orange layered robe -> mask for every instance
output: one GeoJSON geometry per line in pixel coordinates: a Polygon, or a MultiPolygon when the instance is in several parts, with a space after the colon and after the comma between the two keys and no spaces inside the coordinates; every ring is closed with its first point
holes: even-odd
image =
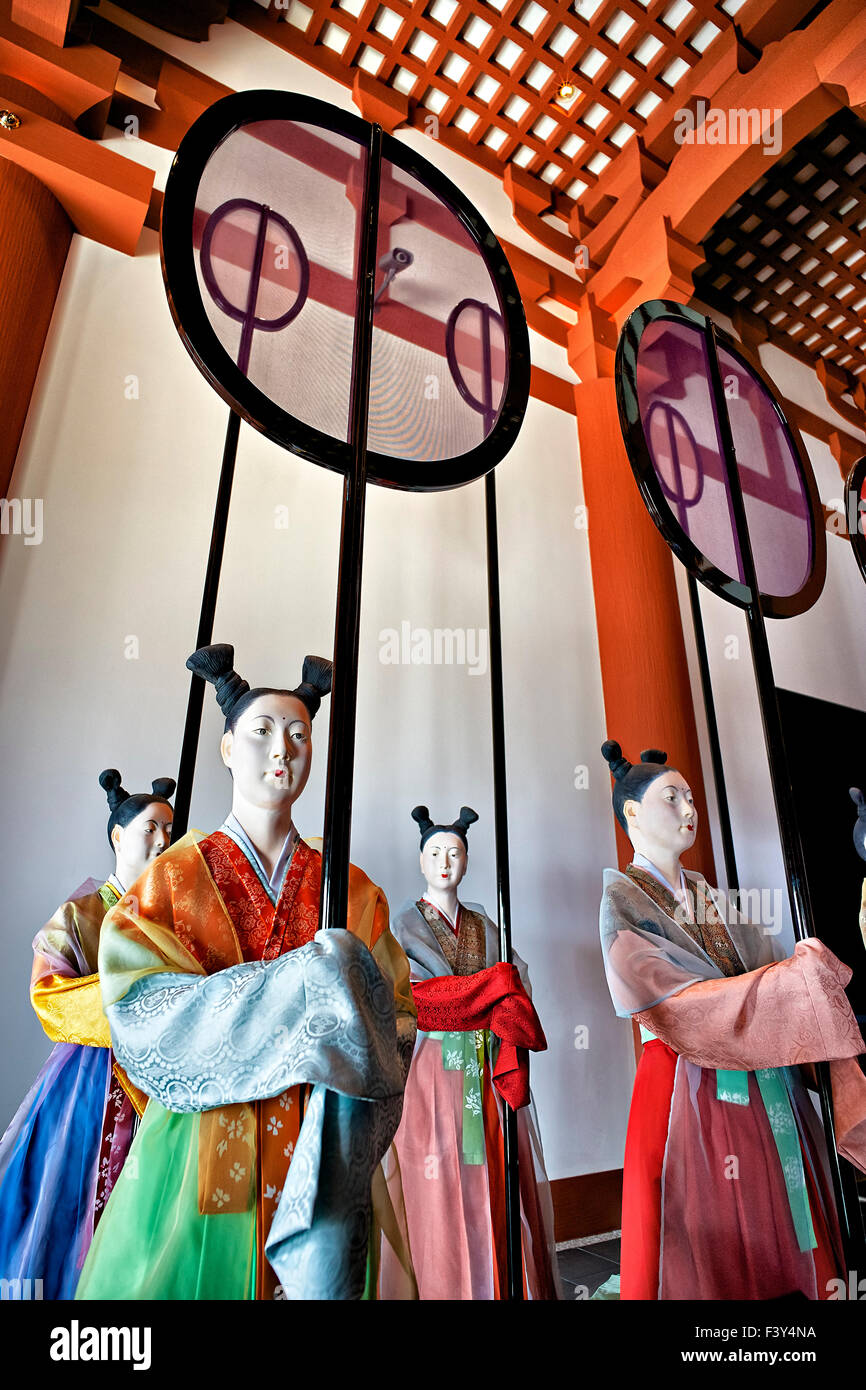
{"type": "MultiPolygon", "coordinates": [[[[173,1113],[152,1099],[136,1147],[139,1171],[157,1166],[164,1189],[146,1182],[119,1184],[106,1212],[79,1285],[78,1298],[270,1298],[283,1296],[264,1249],[303,1123],[308,1087],[294,1084],[278,1094],[191,1113],[173,1113]]],[[[157,973],[211,975],[243,962],[272,961],[313,941],[318,928],[322,856],[302,841],[296,848],[276,903],[272,902],[242,848],[220,830],[196,843],[191,835],[166,852],[137,884],[109,920],[101,959],[107,1003],[122,999],[138,980],[157,973]]],[[[398,1022],[415,1034],[407,960],[389,931],[386,899],[359,869],[350,867],[349,930],[367,947],[393,992],[398,1022]]],[[[411,1291],[411,1266],[401,1233],[399,1192],[396,1205],[379,1169],[373,1181],[374,1220],[388,1230],[411,1291]]],[[[375,1261],[369,1267],[367,1296],[375,1296],[375,1261]]]]}

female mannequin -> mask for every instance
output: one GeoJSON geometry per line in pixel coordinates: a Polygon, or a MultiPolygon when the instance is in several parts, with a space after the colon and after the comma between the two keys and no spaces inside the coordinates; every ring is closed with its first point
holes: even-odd
{"type": "Polygon", "coordinates": [[[99,779],[109,802],[108,838],[114,852],[115,870],[100,888],[90,879],[55,914],[35,938],[30,1000],[54,1048],[0,1143],[0,1277],[31,1281],[29,1297],[71,1298],[96,1225],[124,1162],[145,1097],[135,1090],[113,1057],[108,1023],[102,1008],[96,957],[103,918],[171,841],[173,779],[156,779],[151,792],[131,795],[121,787],[120,773],[108,768],[99,779]]]}
{"type": "MultiPolygon", "coordinates": [[[[505,1297],[505,1239],[502,1107],[495,1090],[504,1091],[517,1111],[525,1284],[528,1297],[549,1299],[560,1296],[554,1258],[552,1208],[527,1077],[520,1078],[518,1048],[547,1046],[531,1002],[526,967],[515,954],[513,966],[499,963],[498,930],[480,905],[461,903],[457,894],[468,864],[467,828],[478,816],[466,806],[452,825],[434,825],[425,806],[411,812],[421,831],[420,866],[427,887],[419,900],[404,903],[394,920],[393,931],[408,956],[419,1027],[401,1123],[394,1141],[400,1164],[412,1256],[421,1299],[484,1300],[505,1297]],[[519,1009],[525,1031],[516,1036],[512,1024],[519,1009]]],[[[383,1255],[382,1296],[389,1297],[391,1263],[383,1255]]]]}
{"type": "Polygon", "coordinates": [[[687,781],[658,750],[647,750],[633,766],[612,740],[601,748],[614,776],[613,807],[636,852],[625,873],[606,869],[599,925],[609,987],[618,1015],[636,1018],[644,1046],[634,1084],[624,1162],[621,1273],[622,1299],[766,1299],[797,1293],[824,1299],[843,1259],[820,1126],[795,1064],[831,1060],[839,1149],[856,1163],[866,1164],[866,1148],[856,1127],[863,1117],[862,1080],[854,1058],[865,1048],[843,990],[851,972],[815,937],[797,944],[793,957],[773,962],[773,937],[758,926],[728,921],[702,875],[681,869],[680,856],[695,843],[697,813],[687,781]]]}
{"type": "Polygon", "coordinates": [[[130,1157],[138,1160],[135,1180],[121,1174],[88,1256],[76,1297],[168,1299],[360,1298],[375,1291],[375,1261],[368,1262],[370,1209],[393,1218],[379,1165],[396,1129],[415,1032],[407,961],[389,932],[385,895],[354,865],[349,874],[347,928],[318,932],[322,858],[296,831],[292,811],[308,780],[312,755],[312,722],[331,683],[331,662],[308,656],[296,689],[252,688],[233,670],[234,648],[216,644],[193,653],[186,665],[213,685],[226,723],[219,750],[232,779],[231,811],[217,831],[204,837],[191,833],[175,843],[137,884],[138,902],[118,905],[103,934],[98,963],[117,1056],[150,1099],[130,1157]]]}

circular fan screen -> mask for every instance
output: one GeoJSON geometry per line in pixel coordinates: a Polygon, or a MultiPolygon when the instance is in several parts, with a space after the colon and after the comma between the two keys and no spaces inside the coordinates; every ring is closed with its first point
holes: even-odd
{"type": "MultiPolygon", "coordinates": [[[[260,92],[227,97],[207,110],[184,139],[167,186],[163,216],[163,261],[172,310],[189,349],[218,390],[251,422],[288,447],[342,472],[347,465],[358,325],[361,229],[370,154],[369,125],[333,107],[287,94],[260,92]]],[[[453,486],[489,470],[513,442],[528,396],[528,342],[518,294],[499,244],[457,190],[407,148],[384,136],[378,171],[377,235],[367,434],[368,468],[371,480],[422,489],[453,486]]]]}
{"type": "Polygon", "coordinates": [[[720,419],[724,411],[729,421],[757,578],[766,612],[784,617],[812,605],[823,583],[825,556],[822,525],[816,526],[817,493],[808,461],[765,381],[728,340],[717,347],[722,392],[714,395],[705,320],[693,311],[657,300],[634,312],[624,329],[618,354],[618,390],[629,456],[656,523],[681,559],[709,586],[742,605],[751,602],[729,488],[720,419]]]}

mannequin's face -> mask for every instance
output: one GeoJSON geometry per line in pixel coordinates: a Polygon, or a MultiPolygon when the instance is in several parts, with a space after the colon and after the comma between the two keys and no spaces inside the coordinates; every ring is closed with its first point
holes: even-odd
{"type": "Polygon", "coordinates": [[[636,850],[654,862],[661,858],[678,857],[694,845],[697,829],[697,813],[689,785],[679,772],[671,770],[657,777],[646,789],[641,803],[630,799],[623,808],[627,823],[629,836],[636,850]]]}
{"type": "Polygon", "coordinates": [[[427,840],[420,854],[421,870],[429,888],[441,890],[456,889],[464,877],[467,867],[468,859],[467,850],[459,836],[452,833],[440,832],[427,840]]]}
{"type": "Polygon", "coordinates": [[[289,695],[262,695],[242,713],[233,730],[225,733],[220,744],[223,761],[232,771],[235,794],[260,809],[279,809],[293,803],[304,789],[310,772],[312,748],[310,714],[302,702],[289,695]]]}
{"type": "Polygon", "coordinates": [[[124,871],[120,876],[124,883],[132,883],[156,857],[169,847],[173,817],[172,807],[160,802],[154,802],[147,806],[126,827],[116,826],[112,832],[112,839],[118,868],[122,867],[124,871]]]}

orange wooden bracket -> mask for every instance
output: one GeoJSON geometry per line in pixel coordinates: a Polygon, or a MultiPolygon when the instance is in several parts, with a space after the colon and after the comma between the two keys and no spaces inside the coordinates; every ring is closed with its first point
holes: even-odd
{"type": "Polygon", "coordinates": [[[822,357],[818,357],[815,364],[815,370],[821,384],[828,402],[839,415],[856,428],[862,429],[866,427],[862,406],[843,399],[844,395],[851,395],[856,387],[857,379],[853,377],[844,369],[822,357]]]}
{"type": "Polygon", "coordinates": [[[866,444],[841,430],[831,429],[827,437],[827,443],[839,468],[842,478],[846,479],[854,463],[866,453],[866,444]]]}
{"type": "Polygon", "coordinates": [[[155,93],[158,109],[121,93],[117,94],[112,105],[111,121],[122,129],[126,116],[133,115],[137,118],[140,137],[157,146],[174,151],[189,128],[201,113],[221,97],[231,94],[233,89],[166,56],[160,67],[155,93]]]}
{"type": "Polygon", "coordinates": [[[364,119],[380,125],[386,132],[391,133],[397,128],[407,122],[409,113],[409,103],[407,97],[374,77],[364,69],[358,68],[355,72],[352,87],[353,100],[364,119]]]}
{"type": "Polygon", "coordinates": [[[567,348],[569,365],[582,382],[613,377],[616,347],[618,335],[615,320],[598,306],[592,291],[586,291],[580,305],[577,324],[567,331],[567,348]]]}
{"type": "Polygon", "coordinates": [[[120,60],[93,44],[83,44],[67,49],[63,49],[0,16],[0,72],[36,89],[49,98],[75,122],[83,134],[96,138],[103,134],[120,67],[120,60]]]}
{"type": "Polygon", "coordinates": [[[0,157],[24,168],[40,180],[57,198],[80,233],[128,254],[134,253],[148,209],[154,172],[21,107],[20,102],[6,102],[0,83],[0,106],[9,105],[21,119],[21,126],[13,131],[0,128],[0,157]]]}
{"type": "Polygon", "coordinates": [[[639,205],[662,180],[665,172],[664,166],[645,151],[639,137],[634,137],[601,175],[596,186],[587,192],[581,202],[575,204],[569,222],[569,230],[579,243],[586,246],[590,262],[597,265],[605,256],[613,241],[627,231],[628,223],[639,205]]]}
{"type": "Polygon", "coordinates": [[[73,0],[11,0],[10,14],[16,25],[26,28],[51,44],[63,47],[72,16],[73,0]]]}
{"type": "Polygon", "coordinates": [[[500,239],[500,244],[505,252],[519,289],[528,324],[533,330],[564,348],[567,343],[569,325],[538,302],[548,297],[577,310],[582,290],[579,282],[504,239],[500,239]]]}
{"type": "Polygon", "coordinates": [[[524,230],[548,249],[570,261],[573,257],[574,243],[570,236],[557,230],[543,220],[543,214],[552,210],[552,192],[547,184],[522,170],[517,166],[510,164],[506,167],[503,177],[503,186],[511,202],[515,219],[524,230]]]}

